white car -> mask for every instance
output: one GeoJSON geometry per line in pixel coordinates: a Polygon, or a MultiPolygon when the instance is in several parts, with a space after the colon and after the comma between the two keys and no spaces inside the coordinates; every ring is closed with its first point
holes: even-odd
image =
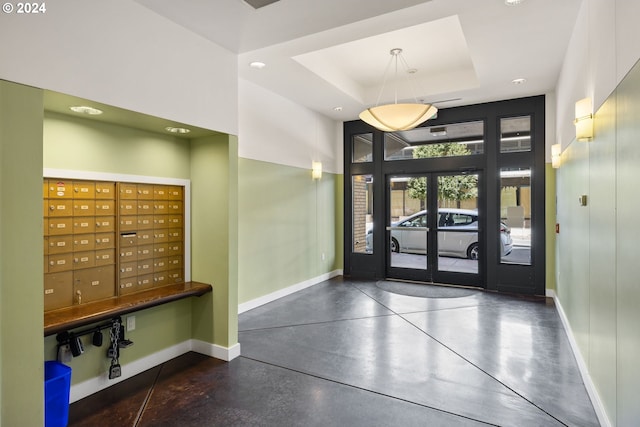
{"type": "MultiPolygon", "coordinates": [[[[476,210],[472,210],[449,208],[438,209],[438,255],[443,256],[451,256],[477,260],[479,256],[478,235],[478,214],[476,210]]],[[[423,210],[412,215],[404,220],[392,223],[390,249],[394,252],[400,252],[426,254],[426,230],[415,230],[416,227],[427,228],[427,212],[423,210]]],[[[513,244],[509,227],[501,221],[500,225],[501,247],[501,257],[509,255],[513,248],[513,244]]],[[[366,235],[367,251],[372,249],[372,229],[366,235]]]]}

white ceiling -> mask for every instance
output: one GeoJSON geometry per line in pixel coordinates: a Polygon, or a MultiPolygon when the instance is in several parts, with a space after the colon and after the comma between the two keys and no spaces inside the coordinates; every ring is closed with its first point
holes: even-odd
{"type": "Polygon", "coordinates": [[[392,49],[402,48],[407,65],[418,70],[409,76],[401,63],[398,69],[398,83],[394,85],[395,69],[391,68],[380,102],[392,102],[397,91],[398,101],[416,98],[420,102],[434,103],[440,108],[549,93],[553,91],[582,0],[525,0],[519,5],[509,6],[500,0],[283,0],[256,10],[241,0],[135,0],[149,9],[237,54],[239,76],[316,111],[340,121],[355,120],[362,109],[376,104],[392,49]],[[263,61],[267,66],[260,70],[249,67],[251,61],[263,61]],[[518,85],[511,83],[516,78],[526,78],[526,83],[518,85]]]}

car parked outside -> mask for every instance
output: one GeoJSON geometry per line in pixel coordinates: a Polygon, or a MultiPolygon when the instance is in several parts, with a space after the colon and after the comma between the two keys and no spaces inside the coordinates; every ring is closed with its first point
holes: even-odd
{"type": "MultiPolygon", "coordinates": [[[[474,260],[479,259],[478,230],[478,214],[476,210],[449,208],[440,208],[438,212],[438,256],[446,256],[466,258],[474,260]]],[[[426,254],[426,230],[416,229],[417,228],[427,228],[427,210],[422,210],[403,220],[392,223],[390,248],[392,252],[426,254]]],[[[509,227],[501,221],[500,226],[501,250],[501,257],[509,255],[514,247],[509,227]]],[[[369,252],[372,248],[372,230],[368,230],[366,237],[366,245],[369,252]]]]}

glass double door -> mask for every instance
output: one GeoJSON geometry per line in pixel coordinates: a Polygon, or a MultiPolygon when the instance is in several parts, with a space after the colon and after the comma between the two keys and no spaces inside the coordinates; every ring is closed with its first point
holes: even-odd
{"type": "Polygon", "coordinates": [[[481,215],[478,209],[478,193],[480,174],[476,172],[468,173],[431,173],[416,175],[387,175],[386,274],[387,278],[418,281],[422,282],[482,286],[480,278],[479,266],[482,259],[483,237],[481,215]]]}

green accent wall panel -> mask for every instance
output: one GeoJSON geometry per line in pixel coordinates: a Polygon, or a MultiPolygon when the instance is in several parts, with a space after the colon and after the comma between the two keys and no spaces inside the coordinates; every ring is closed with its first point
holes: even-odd
{"type": "Polygon", "coordinates": [[[590,213],[589,236],[589,304],[590,315],[589,369],[607,411],[611,416],[612,421],[615,420],[616,396],[616,320],[615,315],[616,301],[616,177],[614,172],[616,168],[616,105],[614,95],[599,110],[595,117],[597,140],[589,145],[589,209],[590,213]]]}
{"type": "Polygon", "coordinates": [[[582,358],[586,361],[591,379],[610,423],[615,426],[636,426],[640,417],[640,365],[637,360],[640,353],[640,280],[640,265],[637,254],[639,232],[634,228],[640,209],[640,198],[638,194],[638,173],[640,162],[640,62],[630,72],[595,114],[594,139],[588,143],[574,142],[562,154],[562,165],[557,174],[558,219],[562,230],[557,237],[557,292],[579,347],[582,358]],[[576,198],[582,194],[588,195],[588,206],[580,207],[576,198]]]}
{"type": "MultiPolygon", "coordinates": [[[[136,329],[126,333],[126,338],[134,342],[133,346],[121,350],[120,363],[124,365],[191,339],[191,302],[188,298],[152,308],[131,313],[122,317],[124,323],[127,316],[136,316],[136,329]]],[[[104,377],[108,370],[111,361],[105,357],[109,341],[109,330],[103,330],[103,343],[102,347],[96,347],[91,344],[91,334],[82,338],[85,351],[81,356],[73,359],[68,365],[72,367],[72,385],[78,384],[96,377],[104,377]]],[[[57,344],[55,335],[44,338],[45,348],[44,352],[46,360],[55,360],[57,356],[57,344]]],[[[126,374],[126,365],[122,370],[126,374]]],[[[97,324],[85,326],[88,328],[97,324]]]]}
{"type": "Polygon", "coordinates": [[[180,139],[174,136],[144,131],[108,123],[99,122],[50,112],[46,112],[44,123],[44,167],[49,168],[164,177],[188,179],[190,172],[190,148],[188,140],[180,139]]]}
{"type": "Polygon", "coordinates": [[[213,284],[213,294],[209,294],[193,300],[194,338],[225,347],[231,347],[237,343],[237,321],[238,299],[237,294],[238,236],[238,218],[237,191],[238,173],[237,140],[235,136],[222,135],[213,137],[199,138],[191,142],[192,220],[192,279],[213,284]]]}
{"type": "Polygon", "coordinates": [[[640,270],[638,251],[640,232],[633,227],[637,222],[640,209],[640,198],[638,194],[638,183],[640,167],[640,62],[632,70],[619,86],[617,90],[617,151],[616,158],[617,166],[616,183],[617,219],[616,250],[617,292],[617,414],[617,425],[622,426],[638,425],[640,418],[640,270]]]}
{"type": "Polygon", "coordinates": [[[41,90],[0,80],[0,385],[0,426],[41,426],[44,418],[44,365],[42,331],[43,323],[42,167],[42,140],[43,94],[41,90]]]}
{"type": "Polygon", "coordinates": [[[546,270],[545,285],[546,289],[551,290],[556,290],[555,271],[556,273],[556,235],[555,231],[556,217],[556,171],[549,162],[545,167],[545,231],[545,266],[546,270]]]}
{"type": "Polygon", "coordinates": [[[585,359],[588,363],[589,335],[589,206],[581,206],[578,201],[580,196],[589,194],[589,145],[582,143],[574,143],[565,150],[562,156],[562,166],[558,171],[557,198],[559,207],[558,212],[558,221],[560,225],[560,232],[558,240],[558,281],[562,286],[558,285],[558,293],[578,344],[585,359]]]}
{"type": "Polygon", "coordinates": [[[338,247],[342,246],[342,211],[336,200],[342,197],[340,175],[323,172],[321,180],[312,180],[310,168],[305,169],[240,158],[239,166],[239,302],[243,303],[330,272],[342,268],[342,254],[338,247]]]}

